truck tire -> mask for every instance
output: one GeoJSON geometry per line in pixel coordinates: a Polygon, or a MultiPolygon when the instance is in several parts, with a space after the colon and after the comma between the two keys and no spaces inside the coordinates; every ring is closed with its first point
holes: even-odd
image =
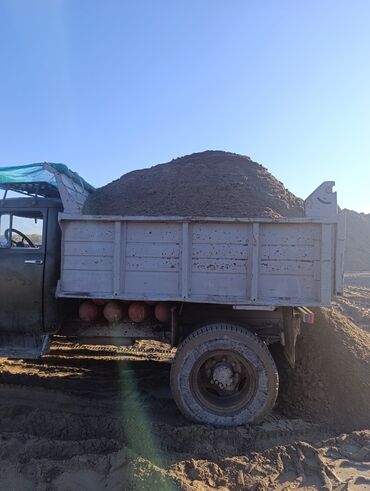
{"type": "Polygon", "coordinates": [[[174,399],[178,407],[183,414],[194,421],[219,426],[233,426],[259,422],[268,414],[275,404],[279,383],[276,365],[265,343],[246,329],[237,325],[225,323],[212,323],[193,332],[179,345],[171,371],[171,388],[174,399]]]}

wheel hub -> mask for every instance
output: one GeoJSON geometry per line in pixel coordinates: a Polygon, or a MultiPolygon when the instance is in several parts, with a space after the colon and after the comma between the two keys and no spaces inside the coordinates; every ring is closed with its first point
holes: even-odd
{"type": "Polygon", "coordinates": [[[212,379],[213,383],[217,385],[221,388],[225,388],[227,389],[232,387],[234,383],[234,373],[233,369],[231,365],[227,363],[219,363],[213,368],[212,375],[212,379]]]}
{"type": "Polygon", "coordinates": [[[216,414],[234,414],[240,407],[246,407],[254,395],[256,386],[256,375],[254,370],[248,360],[237,351],[229,349],[207,350],[199,359],[192,370],[191,377],[191,389],[201,405],[207,408],[216,414]]]}
{"type": "Polygon", "coordinates": [[[233,371],[231,367],[227,364],[225,363],[221,363],[218,365],[213,369],[212,378],[217,385],[221,385],[222,386],[227,387],[232,384],[233,380],[233,371]]]}

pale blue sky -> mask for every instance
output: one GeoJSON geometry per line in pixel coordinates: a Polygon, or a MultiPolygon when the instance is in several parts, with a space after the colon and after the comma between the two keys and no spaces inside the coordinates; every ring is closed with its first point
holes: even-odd
{"type": "Polygon", "coordinates": [[[98,187],[132,169],[145,167],[186,154],[207,149],[222,149],[245,154],[264,165],[295,194],[305,198],[322,180],[336,180],[340,206],[370,212],[370,1],[312,0],[82,0],[0,0],[0,166],[43,161],[64,162],[98,187]]]}

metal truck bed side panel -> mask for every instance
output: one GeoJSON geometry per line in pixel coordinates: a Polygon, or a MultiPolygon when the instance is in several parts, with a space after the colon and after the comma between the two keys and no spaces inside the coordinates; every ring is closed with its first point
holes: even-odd
{"type": "Polygon", "coordinates": [[[300,306],[329,305],[336,286],[335,250],[332,246],[336,239],[336,219],[318,218],[252,219],[157,217],[114,217],[61,215],[60,220],[62,232],[62,265],[58,293],[59,297],[104,298],[182,301],[250,305],[300,306]]]}

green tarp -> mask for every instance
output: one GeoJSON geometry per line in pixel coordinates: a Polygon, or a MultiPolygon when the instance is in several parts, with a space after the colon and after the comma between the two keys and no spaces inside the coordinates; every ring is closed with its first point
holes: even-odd
{"type": "MultiPolygon", "coordinates": [[[[57,188],[57,183],[55,177],[52,172],[44,168],[45,163],[36,163],[32,164],[6,167],[0,167],[0,189],[15,189],[22,184],[41,184],[57,188]]],[[[68,176],[72,181],[81,186],[89,192],[94,192],[94,187],[89,184],[76,173],[70,170],[66,165],[58,163],[47,163],[53,168],[61,174],[68,176]]]]}

